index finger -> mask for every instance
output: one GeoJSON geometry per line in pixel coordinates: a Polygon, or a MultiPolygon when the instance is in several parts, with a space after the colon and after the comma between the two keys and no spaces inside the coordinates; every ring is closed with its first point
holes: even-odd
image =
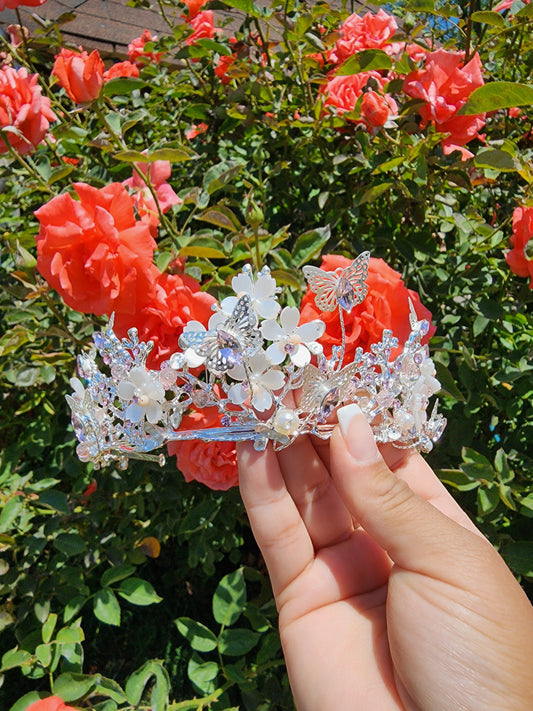
{"type": "Polygon", "coordinates": [[[275,597],[292,582],[314,558],[314,547],[303,520],[294,501],[289,494],[276,456],[270,444],[264,452],[256,452],[250,442],[237,444],[239,472],[239,483],[241,494],[255,539],[263,555],[270,577],[275,597]]]}

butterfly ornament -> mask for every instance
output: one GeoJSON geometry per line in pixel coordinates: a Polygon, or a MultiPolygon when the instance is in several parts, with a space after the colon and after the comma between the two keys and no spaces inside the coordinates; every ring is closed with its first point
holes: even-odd
{"type": "Polygon", "coordinates": [[[314,266],[304,266],[302,270],[311,290],[317,294],[315,302],[321,311],[329,312],[333,311],[338,307],[350,314],[353,307],[365,299],[367,292],[366,282],[370,257],[370,251],[364,251],[346,268],[338,268],[334,271],[328,272],[314,266]]]}

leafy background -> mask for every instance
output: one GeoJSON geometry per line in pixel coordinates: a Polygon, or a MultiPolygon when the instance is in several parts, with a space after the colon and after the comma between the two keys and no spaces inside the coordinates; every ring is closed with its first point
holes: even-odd
{"type": "MultiPolygon", "coordinates": [[[[143,153],[172,162],[171,184],[183,200],[159,224],[157,266],[164,271],[176,257],[187,257],[187,271],[218,297],[227,294],[231,277],[246,262],[269,263],[294,302],[304,285],[297,268],[327,252],[354,255],[366,248],[399,271],[431,311],[438,331],[430,343],[443,388],[439,402],[449,422],[444,440],[428,458],[459,501],[500,551],[530,594],[533,577],[532,378],[533,325],[528,281],[513,274],[505,261],[515,206],[533,206],[531,92],[533,6],[516,1],[504,15],[491,11],[488,3],[399,2],[385,6],[403,22],[403,32],[414,41],[423,37],[447,48],[480,54],[488,91],[479,95],[473,113],[488,110],[485,142],[470,143],[473,159],[443,154],[438,133],[419,130],[417,102],[402,100],[396,127],[371,133],[343,117],[323,112],[320,93],[326,70],[312,55],[326,52],[349,9],[287,1],[261,10],[246,0],[210,3],[221,27],[226,5],[246,11],[237,35],[243,46],[227,85],[213,72],[219,57],[232,55],[227,33],[186,45],[189,27],[179,16],[169,34],[153,45],[165,59],[144,64],[139,78],[111,81],[94,103],[78,111],[50,76],[53,57],[62,46],[61,27],[51,23],[13,53],[15,63],[35,71],[60,120],[53,125],[53,136],[31,155],[5,154],[0,164],[1,284],[0,380],[2,387],[0,420],[0,596],[1,707],[18,711],[50,691],[81,707],[110,711],[134,708],[289,709],[292,703],[276,632],[276,613],[267,578],[236,490],[217,492],[183,480],[172,459],[161,469],[142,463],[98,472],[78,461],[65,400],[78,350],[104,320],[70,310],[36,271],[36,209],[80,180],[97,187],[128,178],[143,153]],[[503,93],[496,80],[516,83],[510,97],[503,93]],[[186,132],[203,122],[206,131],[189,140],[186,132]],[[63,156],[80,158],[78,165],[63,162],[63,156]],[[521,104],[518,117],[508,109],[521,104]]],[[[354,61],[352,72],[371,65],[381,69],[386,57],[378,50],[354,61]]],[[[393,63],[399,75],[414,68],[405,54],[393,63]]],[[[175,8],[165,0],[160,9],[168,15],[175,8]]]]}

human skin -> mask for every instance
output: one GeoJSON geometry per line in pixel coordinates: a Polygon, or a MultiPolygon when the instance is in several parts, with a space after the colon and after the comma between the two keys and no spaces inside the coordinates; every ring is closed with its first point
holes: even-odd
{"type": "Polygon", "coordinates": [[[501,557],[470,521],[418,452],[377,445],[365,418],[350,406],[338,412],[343,427],[336,427],[328,444],[300,436],[291,446],[276,453],[270,448],[259,454],[249,443],[238,445],[240,487],[251,525],[269,572],[279,614],[279,629],[294,700],[299,711],[389,711],[401,709],[411,711],[529,711],[532,707],[533,607],[501,557]]]}

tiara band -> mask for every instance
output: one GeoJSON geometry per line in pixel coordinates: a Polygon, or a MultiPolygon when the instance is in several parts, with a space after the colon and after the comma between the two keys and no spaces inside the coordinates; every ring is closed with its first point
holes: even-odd
{"type": "Polygon", "coordinates": [[[164,454],[152,454],[169,442],[195,439],[205,441],[252,441],[259,452],[271,441],[276,450],[290,445],[298,435],[311,434],[327,440],[333,431],[332,415],[339,406],[356,402],[372,427],[376,441],[429,452],[445,428],[446,421],[434,405],[428,417],[429,399],[441,388],[427,346],[421,343],[429,330],[429,321],[418,319],[410,300],[410,333],[397,357],[390,357],[399,344],[392,332],[384,329],[380,343],[372,344],[368,353],[358,346],[351,362],[345,363],[346,346],[344,316],[365,299],[370,252],[363,252],[347,267],[328,272],[307,265],[302,270],[321,312],[337,311],[341,327],[341,342],[327,359],[319,342],[326,324],[319,319],[299,325],[299,309],[278,304],[279,289],[267,266],[255,275],[248,264],[231,282],[236,295],[214,305],[207,329],[200,322],[189,322],[179,337],[176,352],[156,370],[147,369],[146,361],[154,343],[140,341],[135,327],[128,331],[128,338],[118,339],[113,330],[113,316],[105,330],[94,334],[92,349],[77,356],[79,378],[70,379],[74,392],[66,398],[71,409],[79,459],[99,467],[117,460],[123,469],[131,458],[165,462],[164,454]],[[219,426],[193,430],[180,427],[187,411],[217,408],[219,426]],[[101,370],[96,362],[98,353],[104,366],[101,370]]]}

